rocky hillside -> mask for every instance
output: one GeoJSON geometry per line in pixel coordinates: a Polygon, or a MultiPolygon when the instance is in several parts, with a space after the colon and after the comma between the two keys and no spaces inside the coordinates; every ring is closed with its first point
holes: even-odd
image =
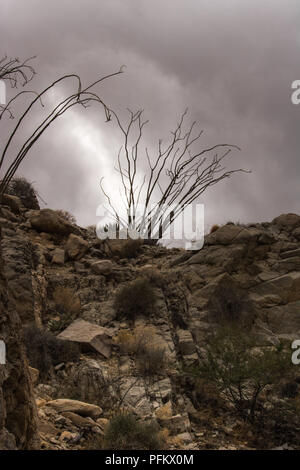
{"type": "MultiPolygon", "coordinates": [[[[297,422],[281,428],[264,440],[249,423],[238,417],[231,405],[204,382],[184,372],[197,365],[209,331],[214,331],[223,320],[240,323],[255,334],[258,348],[275,347],[282,341],[289,342],[300,337],[300,215],[284,214],[269,222],[244,226],[228,223],[205,237],[205,245],[198,253],[122,241],[99,241],[93,232],[74,225],[53,210],[26,210],[16,196],[7,196],[0,208],[1,246],[1,313],[0,336],[7,344],[7,365],[0,365],[0,448],[85,449],[103,448],[108,425],[113,416],[125,410],[130,411],[144,423],[155,423],[164,446],[171,449],[244,449],[284,447],[300,448],[297,439],[297,422]],[[130,317],[117,312],[116,299],[125,286],[133,287],[121,299],[121,306],[129,305],[132,289],[136,289],[134,307],[130,317]],[[21,324],[27,341],[28,368],[21,324]],[[145,290],[145,283],[152,286],[152,291],[145,290]]],[[[293,400],[298,403],[297,365],[291,387],[294,391],[293,400]]],[[[285,396],[280,391],[268,407],[284,402],[285,396]]]]}

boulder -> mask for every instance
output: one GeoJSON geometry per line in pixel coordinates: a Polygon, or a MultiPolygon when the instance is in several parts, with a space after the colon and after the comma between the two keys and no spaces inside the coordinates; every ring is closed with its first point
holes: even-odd
{"type": "Polygon", "coordinates": [[[226,224],[218,229],[218,230],[208,235],[205,240],[205,244],[209,245],[212,244],[221,244],[226,245],[231,244],[234,240],[240,233],[243,229],[242,227],[232,224],[226,224]]]}
{"type": "Polygon", "coordinates": [[[79,428],[86,428],[88,429],[97,425],[96,424],[95,422],[92,418],[80,416],[80,415],[73,412],[67,411],[69,412],[63,412],[62,415],[66,418],[70,420],[73,424],[79,428]]]}
{"type": "Polygon", "coordinates": [[[63,265],[65,261],[65,252],[64,250],[60,248],[56,248],[52,253],[52,258],[51,262],[54,264],[61,265],[63,265]]]}
{"type": "Polygon", "coordinates": [[[300,302],[299,300],[283,306],[277,306],[267,309],[267,322],[268,326],[272,332],[278,335],[291,335],[291,338],[298,339],[300,332],[300,302]]]}
{"type": "Polygon", "coordinates": [[[296,214],[290,213],[286,214],[282,214],[279,216],[273,219],[272,224],[276,224],[279,228],[284,229],[288,231],[292,231],[294,229],[298,227],[300,227],[300,216],[296,214]]]}
{"type": "Polygon", "coordinates": [[[102,414],[102,410],[99,406],[82,402],[77,400],[67,399],[58,399],[50,401],[45,405],[52,408],[60,413],[71,412],[79,415],[84,417],[99,418],[102,414]]]}
{"type": "Polygon", "coordinates": [[[196,350],[192,335],[191,335],[190,331],[181,329],[177,331],[178,343],[179,348],[182,355],[184,356],[193,354],[197,351],[196,350]]]}
{"type": "Polygon", "coordinates": [[[58,338],[64,340],[73,342],[81,344],[83,350],[95,350],[101,354],[106,358],[109,358],[111,353],[111,343],[112,345],[111,337],[108,333],[106,329],[102,327],[83,320],[75,320],[72,324],[68,326],[65,330],[58,335],[58,338]]]}
{"type": "Polygon", "coordinates": [[[184,414],[178,414],[170,417],[158,418],[158,421],[161,426],[164,427],[168,428],[172,436],[173,435],[177,435],[180,433],[184,433],[190,429],[191,428],[191,424],[187,413],[182,413],[184,414]]]}
{"type": "Polygon", "coordinates": [[[111,274],[113,269],[113,263],[109,260],[99,260],[101,261],[97,261],[91,264],[91,268],[92,272],[96,274],[100,274],[106,276],[111,274]]]}
{"type": "Polygon", "coordinates": [[[255,294],[261,296],[266,296],[275,295],[280,297],[282,303],[286,303],[295,301],[300,300],[300,272],[296,271],[276,277],[274,279],[264,282],[250,289],[251,294],[255,294]]]}
{"type": "Polygon", "coordinates": [[[16,213],[20,213],[22,211],[23,207],[21,200],[19,197],[7,194],[3,194],[1,199],[1,203],[8,206],[12,211],[16,213]]]}
{"type": "Polygon", "coordinates": [[[40,210],[33,210],[26,213],[28,217],[31,227],[39,232],[53,233],[59,235],[68,235],[76,230],[74,226],[58,215],[54,210],[48,209],[44,209],[40,210]]]}
{"type": "Polygon", "coordinates": [[[243,289],[238,281],[226,273],[220,275],[215,278],[204,287],[195,292],[193,296],[195,304],[201,312],[201,319],[209,323],[218,323],[224,321],[238,321],[245,325],[250,326],[253,322],[256,315],[254,306],[250,299],[246,289],[243,289]]]}
{"type": "Polygon", "coordinates": [[[292,234],[299,242],[300,240],[300,227],[296,228],[295,230],[293,230],[292,234]]]}
{"type": "Polygon", "coordinates": [[[65,246],[66,253],[69,259],[75,260],[79,260],[88,250],[89,249],[89,245],[87,241],[86,241],[81,237],[77,235],[75,235],[71,233],[69,237],[65,246]]]}

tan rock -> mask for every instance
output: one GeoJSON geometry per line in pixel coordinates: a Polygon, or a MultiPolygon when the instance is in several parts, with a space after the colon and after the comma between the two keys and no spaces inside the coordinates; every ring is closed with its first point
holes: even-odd
{"type": "Polygon", "coordinates": [[[292,230],[297,227],[300,227],[300,216],[296,214],[290,213],[286,214],[282,214],[274,219],[273,219],[272,223],[283,229],[290,230],[292,230]]]}
{"type": "Polygon", "coordinates": [[[183,356],[188,355],[195,354],[196,350],[193,338],[191,333],[187,330],[186,330],[181,329],[176,332],[178,339],[178,344],[180,351],[183,356]]]}
{"type": "Polygon", "coordinates": [[[59,439],[61,442],[64,441],[74,441],[78,440],[79,435],[77,434],[79,433],[74,433],[67,431],[63,431],[60,436],[59,439]]]}
{"type": "Polygon", "coordinates": [[[234,240],[240,233],[243,229],[242,227],[232,224],[228,224],[221,227],[216,231],[210,234],[206,237],[205,242],[207,244],[222,244],[226,245],[231,244],[234,240]]]}
{"type": "Polygon", "coordinates": [[[105,275],[103,276],[110,275],[112,272],[114,264],[109,260],[100,260],[91,264],[91,269],[93,273],[98,274],[105,275]]]}
{"type": "Polygon", "coordinates": [[[61,413],[66,412],[72,412],[84,417],[88,417],[97,418],[101,416],[103,410],[99,406],[75,400],[67,399],[57,399],[47,403],[47,407],[48,406],[52,408],[61,413]]]}
{"type": "Polygon", "coordinates": [[[56,212],[50,209],[43,209],[41,210],[36,210],[28,211],[26,214],[28,217],[31,227],[39,232],[43,232],[56,234],[61,235],[67,235],[75,231],[75,227],[64,219],[59,216],[56,212]]]}
{"type": "Polygon", "coordinates": [[[63,265],[65,261],[65,252],[64,250],[60,248],[56,248],[52,253],[52,263],[55,264],[59,265],[63,265]]]}
{"type": "Polygon", "coordinates": [[[40,398],[38,398],[35,400],[37,408],[41,408],[45,406],[47,402],[47,400],[40,398]]]}
{"type": "Polygon", "coordinates": [[[72,412],[63,412],[62,415],[66,418],[67,418],[76,426],[80,428],[90,428],[94,426],[95,426],[95,421],[93,421],[93,419],[89,417],[84,417],[72,412]]]}
{"type": "Polygon", "coordinates": [[[96,422],[100,427],[102,430],[106,427],[109,422],[109,420],[105,418],[98,418],[96,421],[96,422]]]}
{"type": "Polygon", "coordinates": [[[20,213],[23,207],[21,200],[19,197],[7,194],[3,194],[2,197],[1,202],[2,200],[2,204],[9,206],[9,207],[12,211],[16,213],[20,213]]]}
{"type": "Polygon", "coordinates": [[[58,336],[58,338],[63,340],[75,342],[80,344],[83,349],[89,350],[94,349],[107,358],[110,357],[111,352],[111,348],[112,342],[111,337],[106,329],[102,327],[80,319],[76,320],[70,325],[61,333],[58,336]]]}
{"type": "Polygon", "coordinates": [[[89,247],[89,246],[88,242],[78,235],[70,234],[65,247],[66,253],[69,259],[78,260],[88,251],[89,247]]]}

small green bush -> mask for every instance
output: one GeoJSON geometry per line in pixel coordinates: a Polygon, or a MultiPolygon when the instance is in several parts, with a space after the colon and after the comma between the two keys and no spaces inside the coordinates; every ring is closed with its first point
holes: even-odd
{"type": "Polygon", "coordinates": [[[159,428],[157,424],[152,422],[146,423],[137,420],[133,414],[122,413],[114,416],[110,421],[106,429],[103,444],[104,449],[111,450],[158,450],[163,448],[163,442],[159,435],[159,428]]]}
{"type": "Polygon", "coordinates": [[[31,366],[38,369],[42,377],[46,377],[51,371],[53,366],[63,362],[72,362],[78,360],[80,353],[78,345],[71,342],[58,339],[51,333],[47,331],[38,329],[35,325],[29,325],[24,330],[24,337],[28,360],[31,366]]]}
{"type": "Polygon", "coordinates": [[[137,315],[142,314],[147,314],[151,312],[156,299],[155,291],[150,282],[147,279],[141,278],[131,282],[123,287],[117,292],[114,304],[115,311],[118,317],[124,317],[130,320],[134,321],[137,315]]]}

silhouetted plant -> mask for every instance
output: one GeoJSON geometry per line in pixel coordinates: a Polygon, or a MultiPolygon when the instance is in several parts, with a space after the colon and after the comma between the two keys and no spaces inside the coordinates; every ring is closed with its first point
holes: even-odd
{"type": "Polygon", "coordinates": [[[195,129],[196,121],[185,128],[185,121],[187,114],[187,110],[182,114],[168,142],[164,143],[159,139],[156,153],[153,157],[146,147],[144,159],[139,148],[141,147],[143,130],[148,121],[143,119],[143,110],[134,112],[128,109],[129,115],[128,122],[123,123],[115,112],[110,110],[111,114],[116,120],[124,142],[118,154],[116,168],[120,177],[120,183],[125,207],[124,214],[117,211],[108,192],[103,187],[103,177],[100,182],[100,186],[110,208],[110,214],[120,228],[135,230],[141,238],[157,240],[161,239],[163,235],[185,208],[203,194],[205,190],[237,172],[248,172],[242,169],[228,170],[223,166],[224,160],[233,150],[240,150],[236,145],[228,144],[220,144],[214,145],[209,148],[199,149],[199,140],[204,131],[195,129]],[[141,161],[144,178],[140,181],[140,169],[141,161]],[[158,190],[159,196],[155,198],[158,190]],[[145,172],[145,161],[147,168],[145,172]]]}
{"type": "MultiPolygon", "coordinates": [[[[122,72],[122,67],[118,72],[107,75],[83,87],[80,77],[76,74],[70,74],[62,76],[44,88],[41,92],[37,92],[30,90],[24,90],[19,92],[3,106],[0,106],[0,121],[6,113],[10,118],[14,118],[12,107],[21,95],[30,96],[29,104],[25,106],[25,110],[21,112],[16,124],[13,128],[6,142],[3,143],[3,149],[0,154],[0,170],[4,167],[4,173],[2,177],[0,174],[0,199],[6,191],[9,184],[21,163],[34,145],[53,122],[67,111],[74,106],[80,105],[85,109],[94,102],[98,103],[103,107],[107,122],[111,117],[109,109],[95,90],[96,85],[122,72]],[[19,129],[24,127],[24,123],[30,120],[37,104],[45,107],[43,100],[55,89],[60,85],[73,82],[76,86],[71,93],[67,92],[65,96],[54,104],[46,116],[40,117],[39,122],[29,136],[24,142],[18,142],[16,138],[19,129]]],[[[35,74],[35,70],[29,62],[33,57],[21,62],[17,58],[13,59],[4,56],[0,61],[0,79],[8,81],[12,88],[17,88],[20,83],[25,87],[35,74]]]]}

